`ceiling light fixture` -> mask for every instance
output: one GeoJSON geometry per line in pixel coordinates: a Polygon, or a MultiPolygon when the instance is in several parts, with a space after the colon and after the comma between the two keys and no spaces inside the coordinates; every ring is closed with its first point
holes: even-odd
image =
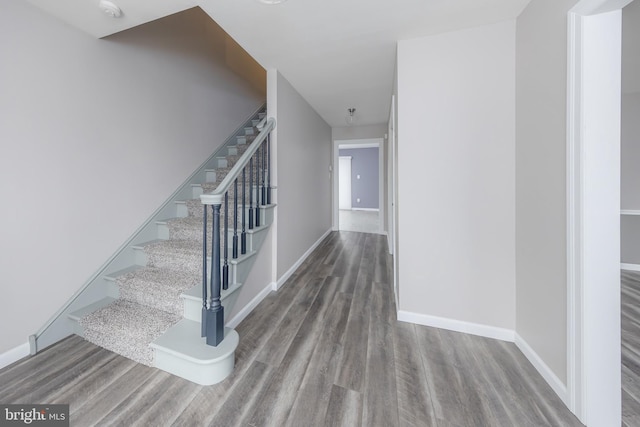
{"type": "Polygon", "coordinates": [[[356,109],[354,108],[348,108],[348,113],[345,117],[346,122],[348,125],[352,125],[355,121],[356,119],[354,116],[356,109]]]}
{"type": "Polygon", "coordinates": [[[122,10],[114,3],[110,1],[106,0],[100,0],[98,6],[103,13],[112,18],[118,18],[122,16],[122,10]]]}
{"type": "Polygon", "coordinates": [[[287,0],[257,0],[260,2],[264,4],[270,5],[274,5],[283,3],[287,0]]]}

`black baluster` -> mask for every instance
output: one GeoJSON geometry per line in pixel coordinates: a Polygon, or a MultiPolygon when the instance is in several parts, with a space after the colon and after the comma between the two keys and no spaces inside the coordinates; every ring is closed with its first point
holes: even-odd
{"type": "Polygon", "coordinates": [[[228,289],[229,280],[228,273],[229,269],[228,264],[228,191],[225,194],[225,206],[224,229],[223,239],[224,245],[224,262],[222,274],[222,289],[228,289]]]}
{"type": "Polygon", "coordinates": [[[242,221],[241,244],[241,254],[246,254],[246,233],[245,224],[246,208],[245,204],[246,196],[246,165],[243,169],[242,174],[242,221]]]}
{"type": "Polygon", "coordinates": [[[249,163],[249,172],[250,176],[249,183],[249,229],[254,229],[254,222],[253,199],[253,156],[251,156],[249,163]]]}
{"type": "Polygon", "coordinates": [[[266,189],[265,174],[266,176],[266,141],[263,141],[263,142],[260,148],[262,151],[262,172],[261,176],[262,186],[262,194],[261,205],[263,206],[267,204],[266,189]]]}
{"type": "Polygon", "coordinates": [[[260,192],[261,194],[260,185],[261,166],[260,157],[260,148],[258,148],[256,152],[256,175],[257,173],[256,180],[256,197],[255,220],[255,226],[258,227],[261,225],[260,216],[260,192]]]}
{"type": "Polygon", "coordinates": [[[267,136],[267,194],[266,192],[267,198],[266,202],[268,206],[269,205],[271,204],[271,178],[270,174],[271,168],[271,150],[270,137],[271,133],[270,132],[267,136]]]}
{"type": "Polygon", "coordinates": [[[233,209],[234,215],[233,222],[234,226],[233,239],[232,243],[233,245],[232,256],[233,260],[238,258],[238,213],[238,181],[237,177],[234,181],[234,205],[233,209]]]}
{"type": "Polygon", "coordinates": [[[206,344],[216,346],[224,339],[224,309],[221,303],[220,296],[221,295],[220,286],[220,205],[215,203],[212,207],[213,211],[212,244],[211,269],[211,290],[206,317],[203,321],[206,325],[206,344]]]}

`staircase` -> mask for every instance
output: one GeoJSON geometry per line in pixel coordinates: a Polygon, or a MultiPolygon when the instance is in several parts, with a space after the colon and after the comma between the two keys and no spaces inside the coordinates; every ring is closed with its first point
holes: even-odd
{"type": "MultiPolygon", "coordinates": [[[[223,380],[233,369],[234,352],[240,338],[234,330],[217,325],[222,334],[215,345],[209,345],[201,322],[207,311],[224,309],[224,317],[230,312],[248,275],[273,220],[273,205],[263,196],[267,194],[268,130],[258,135],[259,129],[266,121],[263,107],[231,138],[185,184],[132,239],[102,270],[100,274],[59,313],[72,322],[73,332],[95,344],[143,364],[156,367],[203,385],[214,384],[223,380]],[[215,209],[206,205],[207,193],[221,192],[216,201],[226,194],[227,204],[218,205],[219,224],[225,225],[215,234],[211,218],[215,209]],[[211,256],[216,243],[219,248],[219,263],[211,256]],[[226,183],[225,191],[220,192],[219,186],[226,183]],[[255,177],[255,181],[246,181],[248,175],[255,177]],[[204,253],[203,239],[207,239],[204,253]],[[248,165],[236,164],[240,160],[248,165]],[[105,289],[99,291],[100,282],[105,289]],[[206,285],[203,296],[203,281],[206,285]]],[[[42,338],[49,326],[60,329],[57,318],[35,339],[42,338]]]]}

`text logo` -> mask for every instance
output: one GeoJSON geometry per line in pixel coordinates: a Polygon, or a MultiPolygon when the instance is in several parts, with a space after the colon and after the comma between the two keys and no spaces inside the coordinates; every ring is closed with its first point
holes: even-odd
{"type": "Polygon", "coordinates": [[[0,404],[0,426],[27,426],[50,427],[69,427],[69,405],[64,404],[48,405],[44,405],[26,404],[22,405],[18,404],[4,405],[0,404]]]}

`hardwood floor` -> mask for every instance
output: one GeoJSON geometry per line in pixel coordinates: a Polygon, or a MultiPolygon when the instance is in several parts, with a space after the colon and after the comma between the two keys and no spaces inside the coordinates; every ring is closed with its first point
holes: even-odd
{"type": "Polygon", "coordinates": [[[622,404],[623,426],[634,427],[640,426],[640,272],[622,271],[621,301],[622,363],[622,404]]]}
{"type": "Polygon", "coordinates": [[[350,232],[331,233],[279,292],[270,295],[236,328],[241,337],[236,356],[236,366],[231,376],[216,386],[202,387],[155,369],[138,364],[73,336],[33,357],[18,362],[0,371],[0,403],[70,403],[71,426],[109,425],[172,426],[440,426],[581,426],[514,344],[459,333],[397,322],[390,279],[391,266],[384,236],[350,232]]]}

